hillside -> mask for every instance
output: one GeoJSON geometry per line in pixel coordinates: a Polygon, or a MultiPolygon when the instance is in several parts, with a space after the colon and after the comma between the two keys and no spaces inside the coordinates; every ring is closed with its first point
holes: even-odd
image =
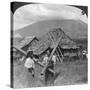
{"type": "Polygon", "coordinates": [[[50,31],[50,28],[54,28],[57,27],[55,28],[61,27],[61,29],[63,29],[66,34],[72,38],[76,39],[81,38],[87,38],[87,24],[83,23],[82,21],[76,20],[62,20],[52,19],[54,20],[50,19],[48,20],[40,21],[28,26],[21,29],[15,31],[15,33],[19,33],[20,35],[25,37],[26,36],[35,36],[40,37],[44,35],[44,34],[48,32],[49,29],[50,31]]]}

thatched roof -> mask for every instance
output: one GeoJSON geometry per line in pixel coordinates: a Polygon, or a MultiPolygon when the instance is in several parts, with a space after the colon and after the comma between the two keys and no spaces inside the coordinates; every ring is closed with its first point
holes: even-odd
{"type": "Polygon", "coordinates": [[[53,28],[55,29],[51,29],[48,33],[41,37],[35,46],[31,46],[30,49],[32,49],[35,54],[40,54],[44,52],[48,47],[54,48],[54,46],[57,41],[60,37],[62,37],[61,41],[59,43],[60,47],[62,47],[66,45],[71,46],[76,46],[77,47],[75,42],[68,36],[67,36],[61,28],[53,28]]]}
{"type": "Polygon", "coordinates": [[[66,49],[78,49],[79,47],[75,45],[62,45],[61,48],[66,49]]]}
{"type": "Polygon", "coordinates": [[[31,44],[31,40],[32,41],[37,38],[34,36],[30,37],[25,37],[21,40],[17,42],[19,43],[15,46],[22,49],[28,45],[30,42],[31,44]]]}

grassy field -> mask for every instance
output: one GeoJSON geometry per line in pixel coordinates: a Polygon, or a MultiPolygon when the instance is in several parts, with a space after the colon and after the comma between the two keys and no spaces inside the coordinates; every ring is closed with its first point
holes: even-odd
{"type": "MultiPolygon", "coordinates": [[[[67,85],[83,84],[86,84],[88,80],[87,72],[88,74],[87,68],[88,64],[87,66],[87,60],[81,60],[83,61],[78,60],[77,61],[65,62],[62,64],[58,63],[55,67],[55,71],[57,74],[54,79],[54,86],[67,85]]],[[[13,75],[14,79],[14,88],[21,88],[36,87],[40,87],[45,86],[44,81],[42,77],[40,77],[40,73],[42,69],[41,67],[36,64],[35,74],[35,78],[34,79],[25,67],[24,68],[24,63],[22,63],[18,64],[15,60],[14,62],[14,69],[13,67],[14,71],[14,77],[13,75]]]]}

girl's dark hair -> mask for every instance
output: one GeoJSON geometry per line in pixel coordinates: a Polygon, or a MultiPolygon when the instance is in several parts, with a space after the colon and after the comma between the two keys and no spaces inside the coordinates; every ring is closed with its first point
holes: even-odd
{"type": "Polygon", "coordinates": [[[34,58],[39,59],[39,55],[33,54],[33,56],[34,58]]]}
{"type": "Polygon", "coordinates": [[[33,51],[29,51],[27,54],[26,58],[31,57],[29,58],[33,58],[33,51]]]}

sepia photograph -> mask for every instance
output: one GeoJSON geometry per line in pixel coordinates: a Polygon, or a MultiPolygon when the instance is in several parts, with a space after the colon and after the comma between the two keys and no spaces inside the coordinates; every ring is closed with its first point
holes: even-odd
{"type": "Polygon", "coordinates": [[[11,63],[11,87],[14,88],[25,88],[40,87],[57,86],[74,85],[78,85],[87,84],[88,82],[88,6],[75,5],[55,4],[42,3],[24,2],[11,2],[10,5],[11,5],[10,9],[11,17],[11,63]]]}

